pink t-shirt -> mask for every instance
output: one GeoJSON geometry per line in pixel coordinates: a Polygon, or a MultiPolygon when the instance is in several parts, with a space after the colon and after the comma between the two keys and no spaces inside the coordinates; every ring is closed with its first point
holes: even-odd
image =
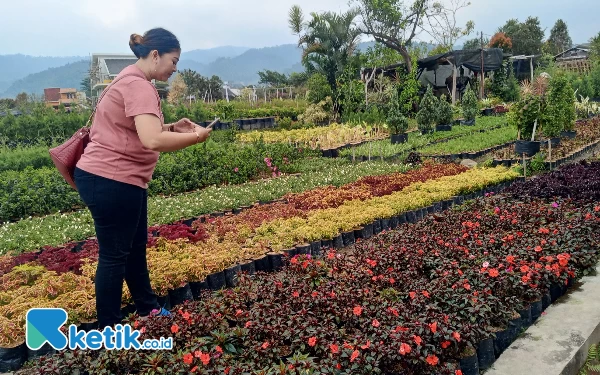
{"type": "Polygon", "coordinates": [[[135,65],[129,65],[117,77],[128,75],[111,86],[98,104],[90,133],[90,141],[76,167],[83,170],[110,179],[138,186],[147,189],[150,180],[159,157],[159,153],[146,148],[142,144],[137,133],[134,121],[134,116],[142,114],[155,114],[164,123],[163,117],[160,105],[160,98],[154,85],[147,80],[143,72],[135,65]]]}

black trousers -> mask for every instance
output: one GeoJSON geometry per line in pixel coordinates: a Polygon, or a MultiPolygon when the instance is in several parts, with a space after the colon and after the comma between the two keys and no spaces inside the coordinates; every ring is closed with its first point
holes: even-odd
{"type": "Polygon", "coordinates": [[[76,168],[74,175],[75,183],[82,199],[91,212],[99,245],[99,258],[95,280],[96,305],[99,329],[121,323],[121,305],[123,280],[125,280],[133,298],[138,314],[146,316],[154,309],[160,309],[156,296],[151,287],[146,259],[147,231],[147,191],[143,188],[98,176],[76,168]]]}

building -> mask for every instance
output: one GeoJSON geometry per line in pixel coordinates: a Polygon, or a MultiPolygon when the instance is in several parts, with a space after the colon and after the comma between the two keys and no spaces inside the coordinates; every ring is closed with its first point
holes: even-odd
{"type": "Polygon", "coordinates": [[[44,88],[44,98],[46,105],[57,108],[62,105],[68,108],[74,105],[79,105],[85,103],[86,97],[85,93],[79,92],[74,88],[44,88]]]}
{"type": "MultiPolygon", "coordinates": [[[[92,54],[90,72],[90,85],[92,97],[91,99],[93,104],[95,105],[99,96],[102,92],[123,69],[130,65],[135,63],[138,59],[133,54],[119,54],[95,53],[92,54]]],[[[168,83],[153,80],[153,83],[156,87],[161,98],[166,98],[168,91],[167,89],[168,83]]]]}
{"type": "Polygon", "coordinates": [[[581,44],[571,48],[555,56],[554,59],[556,62],[557,66],[570,71],[580,73],[585,73],[591,71],[591,63],[589,59],[590,51],[590,44],[581,44]]]}

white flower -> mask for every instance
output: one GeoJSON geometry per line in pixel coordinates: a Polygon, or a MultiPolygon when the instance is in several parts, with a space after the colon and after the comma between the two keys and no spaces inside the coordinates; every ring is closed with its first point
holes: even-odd
{"type": "Polygon", "coordinates": [[[487,261],[483,263],[483,268],[488,268],[489,266],[489,261],[488,263],[487,261]]]}

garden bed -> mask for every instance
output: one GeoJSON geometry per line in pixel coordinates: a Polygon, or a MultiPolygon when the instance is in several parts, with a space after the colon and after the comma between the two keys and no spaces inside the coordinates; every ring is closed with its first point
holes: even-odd
{"type": "MultiPolygon", "coordinates": [[[[290,266],[275,274],[258,274],[252,279],[242,276],[237,287],[182,306],[173,317],[142,322],[132,316],[130,322],[144,331],[143,338],[173,336],[178,351],[163,352],[158,360],[153,352],[136,351],[64,352],[34,364],[29,373],[44,374],[56,366],[97,372],[101,368],[112,373],[132,373],[150,365],[167,373],[187,372],[236,374],[261,369],[274,373],[283,359],[285,365],[277,373],[292,374],[301,369],[328,374],[437,374],[476,373],[468,364],[484,369],[491,366],[495,358],[523,328],[529,326],[553,300],[559,297],[574,280],[594,268],[598,260],[600,206],[583,192],[576,199],[560,197],[588,185],[586,168],[599,168],[597,163],[591,166],[579,165],[581,179],[567,178],[562,184],[566,189],[548,200],[537,179],[515,185],[505,194],[479,199],[463,208],[430,215],[416,225],[401,225],[399,229],[362,241],[342,254],[332,250],[326,251],[324,259],[315,259],[303,254],[291,259],[290,266]]],[[[421,192],[432,189],[423,184],[421,192]]]]}

